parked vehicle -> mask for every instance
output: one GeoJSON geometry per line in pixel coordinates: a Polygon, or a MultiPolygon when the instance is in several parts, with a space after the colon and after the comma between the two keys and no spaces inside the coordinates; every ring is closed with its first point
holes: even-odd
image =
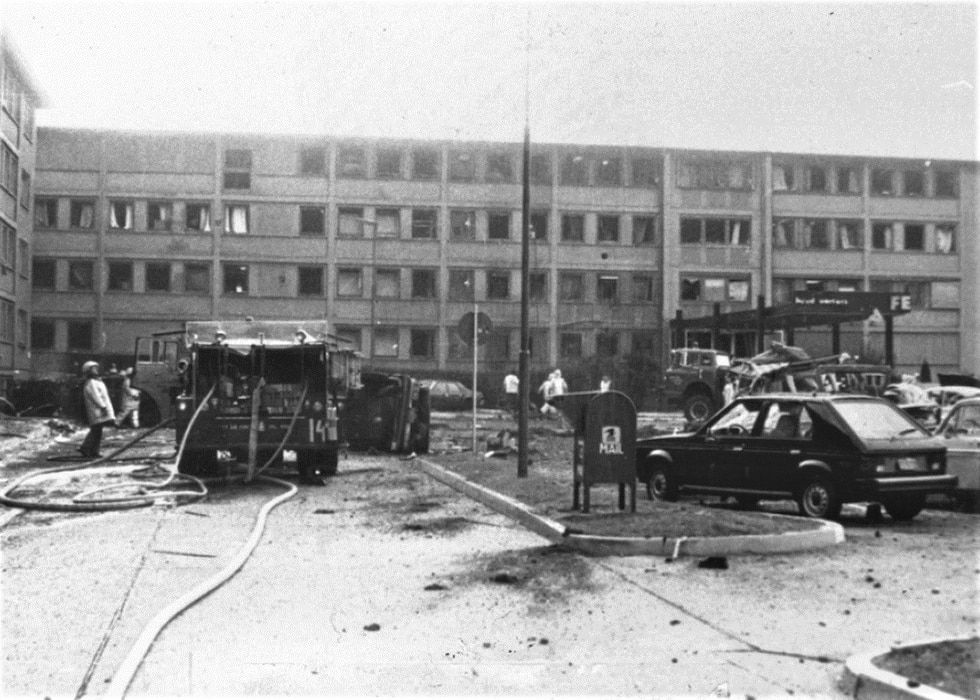
{"type": "MultiPolygon", "coordinates": [[[[423,387],[429,391],[429,402],[432,410],[449,411],[471,410],[473,402],[473,391],[460,381],[440,379],[424,379],[420,381],[423,387]]],[[[485,402],[482,392],[477,391],[477,406],[482,407],[485,402]]]]}
{"type": "Polygon", "coordinates": [[[765,499],[795,499],[803,516],[837,518],[844,502],[879,501],[894,520],[910,520],[922,510],[927,494],[949,492],[956,486],[956,476],[946,474],[946,445],[884,398],[836,394],[770,394],[737,398],[693,433],[648,438],[637,442],[637,471],[651,498],[674,500],[683,492],[733,496],[746,507],[765,499]]]}
{"type": "Polygon", "coordinates": [[[882,393],[882,396],[896,404],[902,410],[926,427],[933,427],[939,422],[941,410],[939,404],[931,398],[923,387],[909,382],[889,384],[882,393]]]}
{"type": "Polygon", "coordinates": [[[925,389],[930,398],[940,406],[941,419],[944,419],[950,412],[953,406],[959,401],[963,399],[980,397],[980,388],[969,386],[964,386],[955,385],[951,386],[936,386],[925,389]]]}
{"type": "Polygon", "coordinates": [[[962,399],[955,404],[934,433],[944,439],[947,446],[947,469],[949,473],[958,476],[958,484],[952,495],[968,510],[975,511],[980,507],[980,397],[962,399]]]}
{"type": "Polygon", "coordinates": [[[729,353],[711,349],[687,348],[678,348],[670,352],[668,367],[665,372],[665,398],[669,406],[682,409],[686,419],[694,424],[704,421],[723,405],[724,386],[729,377],[729,369],[732,363],[729,353]]]}

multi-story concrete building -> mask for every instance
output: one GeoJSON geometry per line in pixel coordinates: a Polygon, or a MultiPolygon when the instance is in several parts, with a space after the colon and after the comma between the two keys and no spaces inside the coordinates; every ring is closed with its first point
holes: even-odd
{"type": "MultiPolygon", "coordinates": [[[[68,372],[93,353],[131,353],[135,336],[177,328],[183,320],[214,318],[328,318],[339,334],[355,339],[373,365],[415,372],[462,372],[470,366],[471,352],[456,330],[460,319],[476,305],[494,322],[481,354],[484,370],[497,375],[516,365],[519,353],[522,144],[193,133],[150,133],[40,129],[34,205],[35,252],[31,279],[34,297],[31,343],[37,372],[68,372]]],[[[618,357],[637,351],[661,361],[670,341],[667,324],[680,309],[685,317],[710,314],[718,301],[724,311],[751,309],[761,295],[769,304],[784,301],[793,290],[900,291],[912,294],[913,311],[895,320],[897,369],[914,371],[925,357],[939,371],[978,372],[977,163],[795,154],[534,144],[531,161],[530,329],[533,366],[563,366],[591,356],[618,357]]],[[[843,328],[843,347],[852,354],[880,355],[881,331],[871,323],[859,323],[843,328]]],[[[796,342],[819,354],[829,345],[826,331],[798,332],[796,342]]],[[[722,339],[738,354],[751,353],[755,343],[738,335],[722,339]]]]}
{"type": "Polygon", "coordinates": [[[0,396],[5,395],[10,383],[19,375],[26,377],[30,368],[29,327],[31,297],[30,280],[30,253],[32,242],[32,186],[36,151],[35,111],[42,101],[39,90],[6,33],[0,32],[0,279],[0,396]]]}

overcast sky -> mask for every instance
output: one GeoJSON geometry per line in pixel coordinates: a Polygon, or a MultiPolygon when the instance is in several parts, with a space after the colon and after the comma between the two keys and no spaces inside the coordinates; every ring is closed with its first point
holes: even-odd
{"type": "Polygon", "coordinates": [[[528,88],[533,141],[977,159],[977,5],[973,3],[790,3],[756,4],[503,2],[473,3],[342,2],[309,4],[296,2],[3,2],[3,21],[49,101],[38,117],[39,125],[160,130],[234,131],[521,141],[528,88]]]}

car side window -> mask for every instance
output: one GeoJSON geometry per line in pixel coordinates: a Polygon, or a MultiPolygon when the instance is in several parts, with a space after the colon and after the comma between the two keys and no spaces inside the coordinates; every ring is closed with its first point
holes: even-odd
{"type": "Polygon", "coordinates": [[[769,407],[762,427],[761,436],[776,439],[796,439],[809,438],[812,432],[813,421],[806,409],[803,405],[797,402],[773,402],[769,407]]]}
{"type": "Polygon", "coordinates": [[[738,435],[750,435],[759,415],[761,408],[761,404],[754,402],[750,403],[744,402],[735,404],[707,429],[708,435],[716,437],[738,435]]]}
{"type": "Polygon", "coordinates": [[[955,413],[950,422],[951,426],[956,433],[968,435],[980,435],[980,406],[964,406],[955,410],[955,413]]]}

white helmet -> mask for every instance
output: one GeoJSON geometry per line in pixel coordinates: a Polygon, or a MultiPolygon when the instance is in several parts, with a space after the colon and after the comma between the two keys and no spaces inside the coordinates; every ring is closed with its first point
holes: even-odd
{"type": "Polygon", "coordinates": [[[83,375],[88,375],[93,373],[93,371],[97,371],[99,367],[98,363],[94,361],[87,361],[81,366],[81,371],[83,375]]]}

